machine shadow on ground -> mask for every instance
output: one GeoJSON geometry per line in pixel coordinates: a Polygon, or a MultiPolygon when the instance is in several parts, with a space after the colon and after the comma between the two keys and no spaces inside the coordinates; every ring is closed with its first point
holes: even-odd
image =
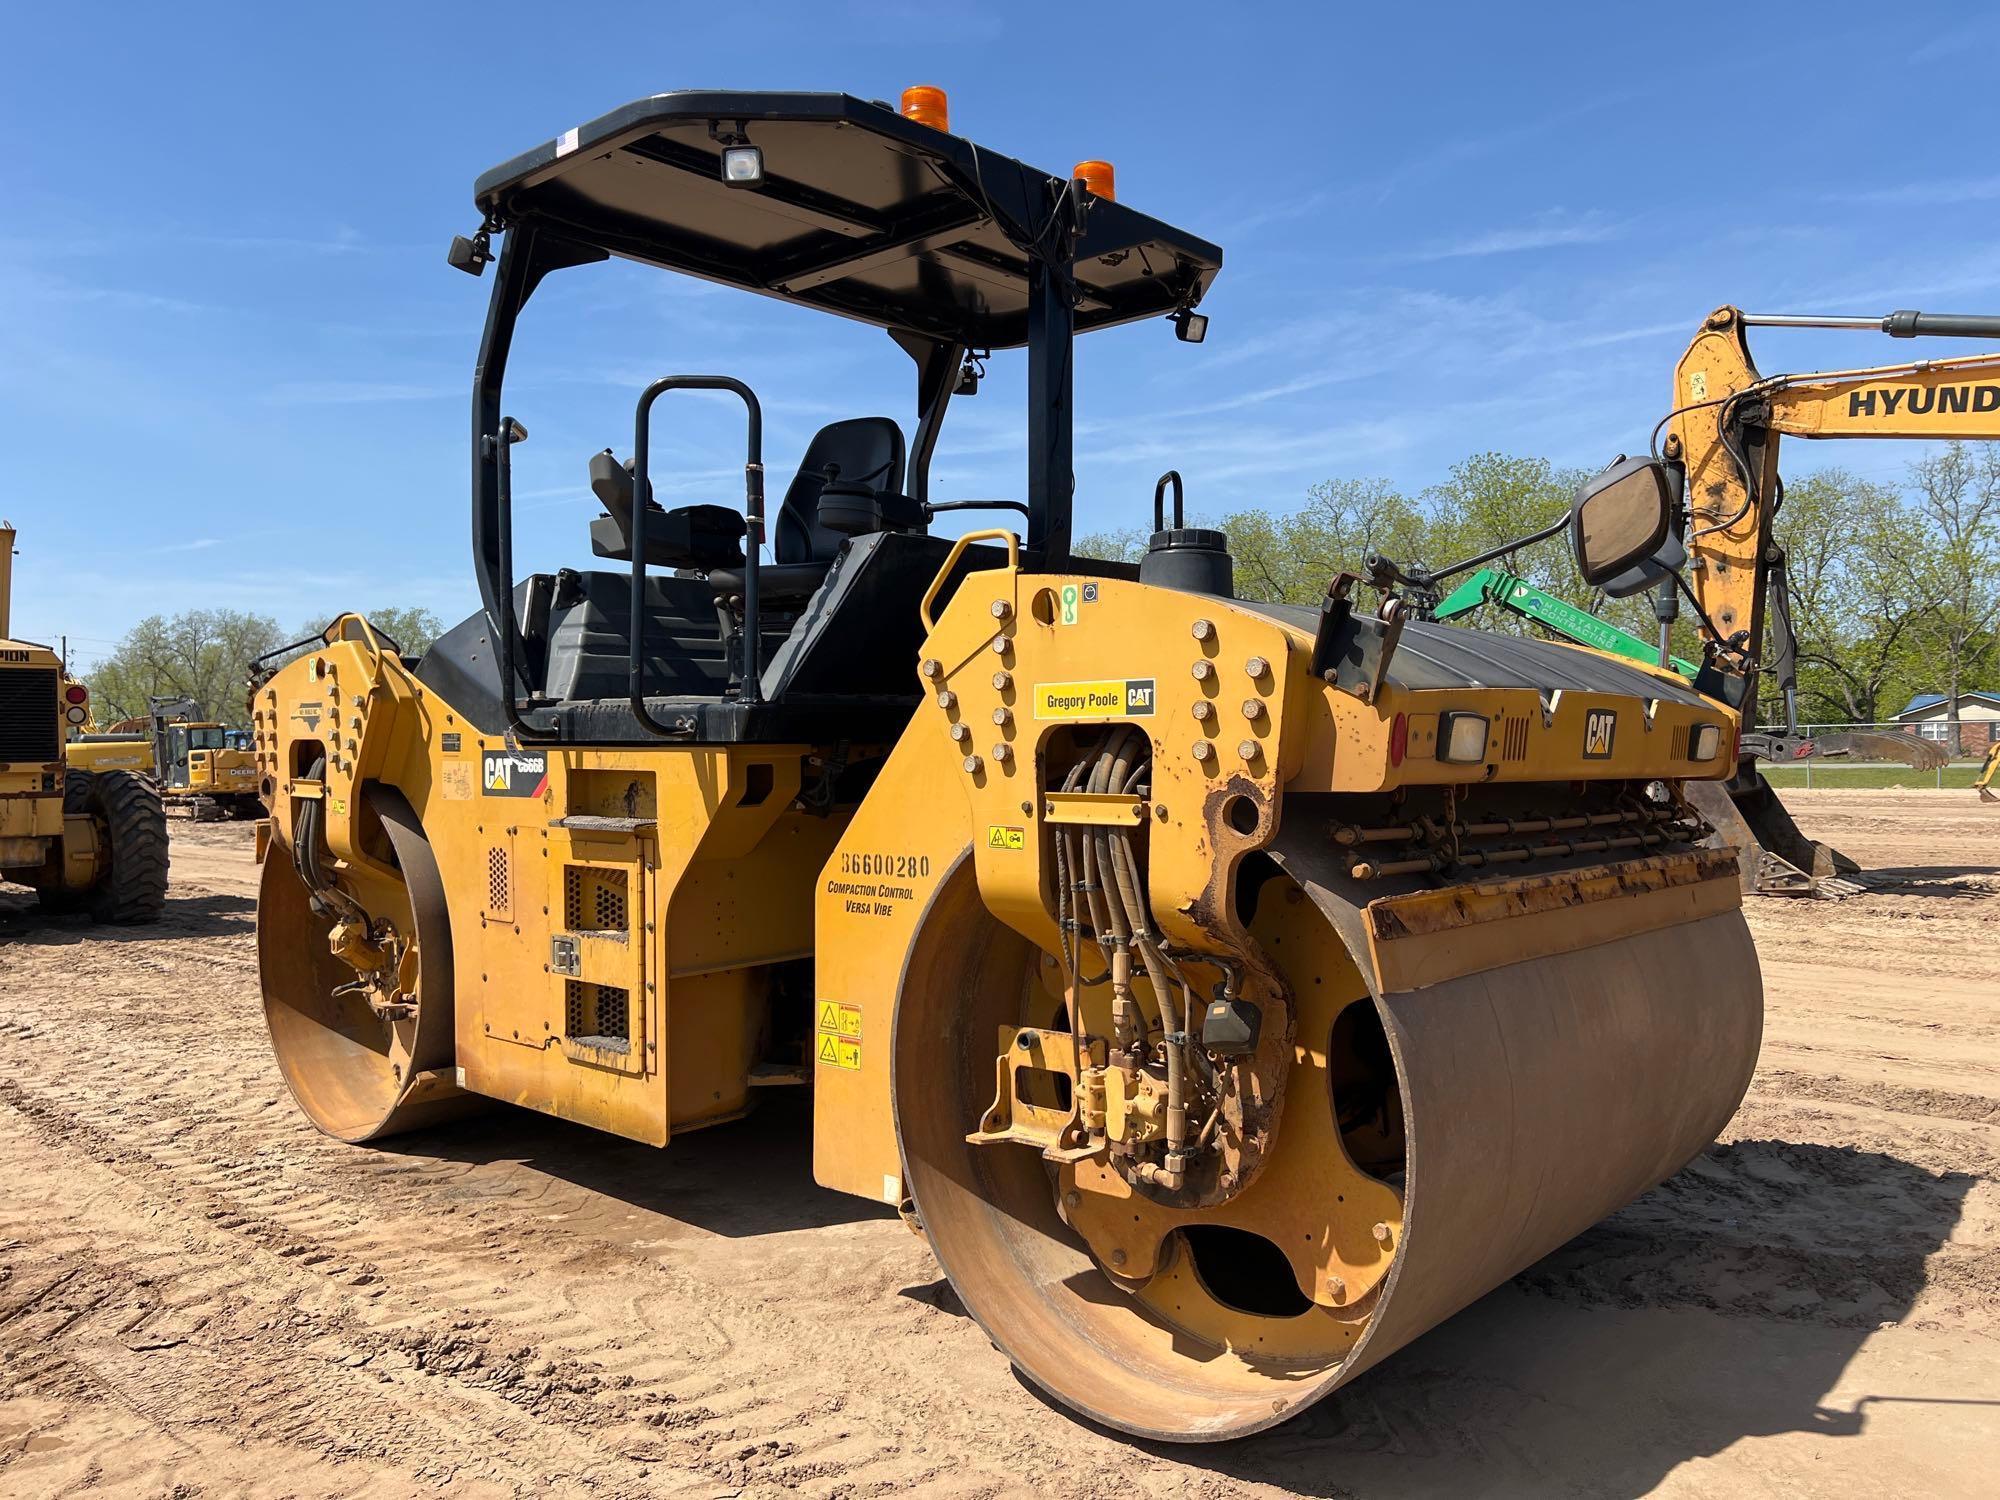
{"type": "Polygon", "coordinates": [[[804,1088],[770,1089],[744,1119],[677,1136],[664,1150],[501,1104],[453,1124],[393,1138],[379,1149],[416,1160],[435,1158],[475,1165],[514,1163],[661,1218],[734,1239],[892,1217],[893,1209],[818,1186],[812,1175],[810,1096],[804,1088]]]}
{"type": "Polygon", "coordinates": [[[1991,899],[2000,888],[2000,865],[1873,866],[1863,873],[1872,887],[1886,894],[1927,896],[1966,899],[1991,899]]]}
{"type": "MultiPolygon", "coordinates": [[[[1671,1181],[1595,1227],[1284,1426],[1234,1445],[1151,1447],[1160,1458],[1315,1496],[1647,1494],[1678,1466],[1750,1437],[1799,1432],[1834,1440],[1863,1434],[1872,1395],[1833,1406],[1825,1401],[1868,1334],[1907,1315],[1925,1280],[1925,1260],[1951,1237],[1973,1177],[1934,1173],[1889,1155],[1799,1143],[1750,1141],[1714,1148],[1671,1181]],[[1810,1226],[1853,1225],[1832,1244],[1810,1226]]],[[[1961,1392],[1922,1393],[1949,1401],[1961,1392]]]]}
{"type": "Polygon", "coordinates": [[[0,948],[10,944],[55,947],[83,944],[130,944],[172,939],[246,935],[253,927],[256,903],[253,897],[206,892],[178,895],[170,892],[162,918],[156,923],[128,926],[99,925],[83,914],[53,914],[39,909],[33,891],[9,889],[0,892],[0,948]]]}

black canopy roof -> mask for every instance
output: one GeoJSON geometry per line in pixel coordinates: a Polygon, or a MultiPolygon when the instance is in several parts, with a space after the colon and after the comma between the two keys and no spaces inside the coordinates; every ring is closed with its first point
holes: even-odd
{"type": "MultiPolygon", "coordinates": [[[[1030,255],[1061,259],[1058,210],[1069,181],[903,117],[890,106],[841,94],[681,91],[634,101],[496,167],[474,185],[477,206],[504,223],[532,216],[566,235],[611,253],[950,343],[1001,349],[1027,341],[1030,255]],[[761,148],[766,173],[761,187],[738,188],[721,181],[720,151],[737,139],[761,148]]],[[[1117,202],[1090,197],[1075,248],[1075,328],[1080,331],[1172,312],[1198,302],[1221,265],[1220,248],[1117,202]]]]}

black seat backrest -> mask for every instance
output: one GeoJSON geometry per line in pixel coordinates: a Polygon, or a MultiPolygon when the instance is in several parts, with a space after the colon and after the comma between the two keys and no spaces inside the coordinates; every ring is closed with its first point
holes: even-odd
{"type": "Polygon", "coordinates": [[[866,417],[835,422],[822,428],[810,442],[777,515],[772,536],[773,558],[779,564],[830,561],[837,553],[846,535],[817,525],[817,507],[828,464],[836,465],[842,481],[865,483],[877,489],[899,494],[903,483],[905,455],[903,432],[893,420],[883,417],[866,417]]]}

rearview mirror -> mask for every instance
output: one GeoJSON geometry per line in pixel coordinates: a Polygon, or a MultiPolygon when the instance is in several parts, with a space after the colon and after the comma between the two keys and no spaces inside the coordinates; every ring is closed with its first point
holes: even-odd
{"type": "Polygon", "coordinates": [[[1571,515],[1577,562],[1586,584],[1600,588],[1657,553],[1670,534],[1673,506],[1673,489],[1666,464],[1649,458],[1621,458],[1579,487],[1571,515]]]}

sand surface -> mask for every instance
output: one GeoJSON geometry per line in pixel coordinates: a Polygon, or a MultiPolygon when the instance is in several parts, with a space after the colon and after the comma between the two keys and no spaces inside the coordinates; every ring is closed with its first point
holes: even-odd
{"type": "Polygon", "coordinates": [[[801,1100],[655,1151],[505,1110],[368,1151],[316,1135],[291,1105],[266,1048],[258,1009],[249,828],[175,823],[171,914],[161,927],[116,933],[38,916],[16,890],[0,896],[0,1494],[160,1496],[871,1495],[1399,1496],[1992,1494],[2000,1449],[2000,812],[1961,792],[1788,792],[1801,823],[1895,883],[1839,903],[1758,902],[1750,909],[1769,988],[1769,1031],[1756,1083],[1722,1140],[1679,1175],[1284,1428],[1226,1448],[1137,1447],[1082,1426],[1033,1396],[962,1312],[922,1244],[893,1216],[812,1185],[801,1100]]]}

